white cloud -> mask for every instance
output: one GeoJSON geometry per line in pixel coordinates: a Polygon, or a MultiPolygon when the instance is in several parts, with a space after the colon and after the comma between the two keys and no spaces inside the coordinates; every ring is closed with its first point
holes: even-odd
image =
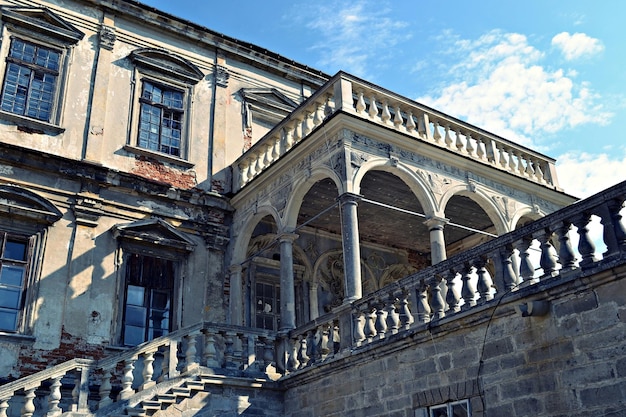
{"type": "Polygon", "coordinates": [[[557,158],[557,172],[560,186],[568,193],[581,198],[587,197],[622,181],[626,180],[626,147],[617,152],[594,154],[589,153],[569,152],[557,158]]]}
{"type": "Polygon", "coordinates": [[[576,72],[550,68],[542,66],[544,54],[529,43],[527,38],[521,34],[492,31],[473,41],[460,39],[455,40],[447,55],[450,61],[448,76],[451,82],[435,94],[422,97],[417,100],[451,114],[525,145],[543,150],[550,148],[549,140],[556,132],[588,123],[607,124],[612,115],[603,108],[598,96],[587,83],[576,81],[576,72]]]}
{"type": "Polygon", "coordinates": [[[570,61],[576,59],[597,54],[604,50],[604,47],[600,40],[593,38],[583,33],[577,33],[571,34],[567,32],[563,32],[556,35],[552,38],[552,45],[560,49],[566,60],[570,61]]]}
{"type": "Polygon", "coordinates": [[[390,10],[380,3],[368,0],[333,3],[329,5],[312,3],[313,11],[309,11],[306,16],[316,16],[305,25],[315,32],[318,40],[311,49],[317,50],[322,57],[316,64],[323,68],[327,68],[332,72],[341,69],[365,78],[371,78],[372,68],[386,62],[384,58],[385,52],[411,36],[407,29],[408,23],[389,18],[390,10]]]}

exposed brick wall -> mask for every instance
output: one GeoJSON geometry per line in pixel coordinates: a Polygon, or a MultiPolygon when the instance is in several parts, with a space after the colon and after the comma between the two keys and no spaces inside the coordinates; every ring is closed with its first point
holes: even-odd
{"type": "Polygon", "coordinates": [[[137,156],[135,162],[135,168],[131,171],[135,174],[142,177],[171,185],[178,188],[185,189],[190,189],[195,187],[197,183],[195,172],[181,172],[180,170],[169,168],[159,161],[143,156],[137,156]]]}
{"type": "Polygon", "coordinates": [[[88,344],[82,339],[74,336],[68,333],[63,328],[59,347],[53,350],[44,350],[34,349],[29,345],[22,345],[20,349],[18,365],[18,371],[20,376],[26,376],[40,371],[74,358],[99,359],[105,356],[104,346],[100,345],[88,344]]]}

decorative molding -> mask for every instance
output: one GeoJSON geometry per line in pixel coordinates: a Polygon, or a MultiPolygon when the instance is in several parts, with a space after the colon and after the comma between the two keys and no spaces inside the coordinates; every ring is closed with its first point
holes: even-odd
{"type": "Polygon", "coordinates": [[[99,36],[99,44],[101,48],[108,50],[112,50],[114,46],[116,39],[116,32],[115,28],[110,26],[102,25],[100,29],[99,36]]]}
{"type": "Polygon", "coordinates": [[[228,70],[225,66],[219,65],[218,64],[215,68],[215,81],[217,85],[218,86],[222,87],[226,87],[228,86],[228,82],[230,75],[228,70]]]}

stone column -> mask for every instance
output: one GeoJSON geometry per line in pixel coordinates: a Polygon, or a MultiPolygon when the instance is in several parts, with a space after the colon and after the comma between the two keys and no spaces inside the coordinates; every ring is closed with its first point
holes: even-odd
{"type": "Polygon", "coordinates": [[[230,324],[237,325],[243,325],[243,308],[242,285],[242,265],[231,265],[229,269],[230,275],[230,296],[229,300],[230,304],[230,324]]]}
{"type": "Polygon", "coordinates": [[[293,242],[299,236],[296,234],[286,233],[279,236],[280,246],[280,289],[281,321],[279,331],[285,331],[295,328],[296,319],[295,314],[295,291],[293,261],[293,242]]]}
{"type": "Polygon", "coordinates": [[[443,231],[444,227],[449,221],[448,219],[432,216],[424,222],[429,229],[430,234],[431,256],[431,264],[434,265],[446,259],[447,259],[445,241],[443,231]]]}
{"type": "Polygon", "coordinates": [[[316,281],[315,283],[311,282],[309,285],[309,302],[310,320],[314,320],[319,317],[318,300],[318,284],[316,281]]]}
{"type": "Polygon", "coordinates": [[[358,201],[362,198],[358,195],[350,193],[345,193],[338,198],[340,204],[342,228],[342,240],[344,264],[344,271],[345,295],[344,302],[350,302],[362,298],[361,266],[360,263],[360,252],[357,209],[358,201]]]}

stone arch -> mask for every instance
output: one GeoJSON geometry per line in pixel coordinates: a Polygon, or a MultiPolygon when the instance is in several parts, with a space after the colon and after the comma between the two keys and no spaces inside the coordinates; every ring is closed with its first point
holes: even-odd
{"type": "Polygon", "coordinates": [[[241,227],[238,231],[238,235],[234,247],[232,260],[232,264],[241,264],[246,260],[247,256],[248,247],[254,231],[259,222],[264,218],[268,216],[272,217],[278,228],[281,229],[281,221],[279,213],[272,206],[260,206],[253,215],[243,221],[241,227]]]}
{"type": "Polygon", "coordinates": [[[283,218],[285,227],[294,228],[297,226],[297,221],[300,210],[305,197],[314,185],[321,180],[328,179],[332,180],[336,187],[338,192],[337,196],[341,195],[345,190],[344,183],[334,170],[326,166],[314,168],[310,176],[297,180],[294,185],[293,189],[286,206],[285,213],[283,218]]]}
{"type": "Polygon", "coordinates": [[[519,226],[520,227],[524,225],[528,222],[537,220],[545,216],[545,213],[542,213],[538,208],[529,206],[525,206],[515,212],[511,219],[509,226],[510,230],[514,230],[519,226]]]}
{"type": "Polygon", "coordinates": [[[482,209],[492,222],[496,230],[496,234],[501,235],[508,232],[508,223],[498,207],[485,192],[477,188],[477,189],[470,191],[466,185],[459,185],[450,188],[446,191],[440,200],[441,211],[440,216],[445,218],[445,210],[452,198],[456,196],[462,196],[467,197],[477,204],[482,209]]]}
{"type": "Polygon", "coordinates": [[[430,216],[437,212],[437,203],[435,198],[427,184],[414,172],[406,165],[400,162],[394,162],[385,158],[376,158],[362,164],[360,168],[355,173],[352,179],[353,191],[356,195],[360,193],[360,187],[363,179],[368,172],[376,170],[387,172],[397,177],[405,183],[413,193],[425,212],[426,216],[430,216]]]}

